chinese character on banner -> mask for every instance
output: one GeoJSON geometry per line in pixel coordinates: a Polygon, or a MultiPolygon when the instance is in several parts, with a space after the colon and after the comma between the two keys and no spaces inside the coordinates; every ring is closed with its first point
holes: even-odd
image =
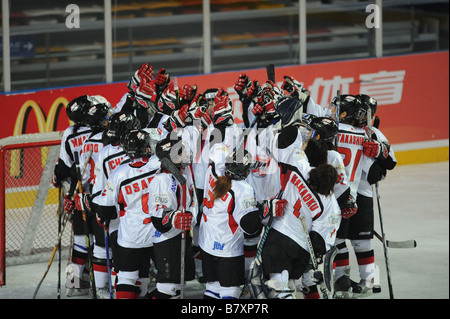
{"type": "Polygon", "coordinates": [[[349,84],[354,83],[354,78],[351,77],[347,78],[343,78],[340,76],[335,76],[332,79],[326,80],[322,78],[316,78],[313,83],[313,84],[308,87],[308,89],[314,101],[320,105],[325,106],[329,104],[333,97],[335,97],[338,90],[340,90],[342,94],[349,94],[349,84]],[[321,91],[321,96],[319,100],[319,93],[321,88],[323,88],[321,91]]]}
{"type": "Polygon", "coordinates": [[[372,97],[377,100],[378,105],[392,104],[396,104],[400,102],[402,97],[403,82],[405,74],[405,70],[399,71],[384,71],[384,70],[377,73],[365,74],[361,74],[360,77],[361,82],[360,91],[361,94],[366,94],[372,97]]]}

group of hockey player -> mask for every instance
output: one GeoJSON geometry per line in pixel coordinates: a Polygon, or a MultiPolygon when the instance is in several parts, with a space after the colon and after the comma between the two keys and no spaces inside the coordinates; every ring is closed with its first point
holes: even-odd
{"type": "Polygon", "coordinates": [[[83,95],[72,100],[65,109],[73,125],[66,129],[62,138],[60,155],[54,171],[53,185],[64,189],[64,214],[70,214],[73,227],[73,246],[66,272],[66,296],[90,295],[95,298],[118,299],[148,298],[155,299],[184,298],[185,283],[196,278],[205,286],[204,298],[224,299],[245,298],[355,298],[370,295],[374,284],[375,266],[372,242],[374,222],[372,185],[383,179],[396,163],[393,151],[384,135],[378,129],[379,118],[375,117],[378,102],[366,95],[337,95],[326,108],[316,104],[303,86],[291,76],[286,75],[280,87],[270,79],[262,83],[241,73],[233,86],[243,106],[243,124],[236,124],[229,95],[223,88],[210,88],[199,94],[196,84],[178,87],[177,79],[162,69],[155,75],[152,66],[146,63],[137,70],[128,83],[128,90],[118,104],[113,107],[104,97],[83,95]],[[330,262],[335,264],[332,297],[319,294],[328,278],[317,267],[332,248],[337,252],[330,262]],[[358,260],[360,281],[350,281],[348,239],[358,260]]]}

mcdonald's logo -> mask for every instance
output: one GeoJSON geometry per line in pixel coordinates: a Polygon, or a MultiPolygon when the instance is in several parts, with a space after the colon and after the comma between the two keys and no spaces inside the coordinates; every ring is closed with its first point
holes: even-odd
{"type": "Polygon", "coordinates": [[[17,135],[25,134],[29,116],[30,112],[34,111],[37,121],[38,128],[40,133],[55,131],[57,126],[59,115],[62,109],[66,107],[69,102],[66,98],[60,97],[55,100],[51,106],[47,117],[44,112],[41,106],[33,100],[26,100],[21,107],[17,116],[13,134],[14,136],[17,135]]]}
{"type": "MultiPolygon", "coordinates": [[[[41,106],[33,100],[28,100],[23,103],[17,115],[13,133],[14,136],[24,134],[26,133],[26,129],[30,113],[34,111],[38,127],[39,133],[42,133],[56,131],[59,117],[61,110],[65,109],[65,108],[69,102],[65,97],[59,97],[52,103],[47,116],[45,114],[41,106]]],[[[11,156],[10,175],[19,178],[22,174],[23,164],[23,151],[19,150],[13,150],[11,156]]],[[[48,150],[48,148],[42,148],[41,152],[42,158],[42,165],[44,165],[46,161],[48,150]]],[[[71,124],[70,120],[67,124],[71,124]]]]}

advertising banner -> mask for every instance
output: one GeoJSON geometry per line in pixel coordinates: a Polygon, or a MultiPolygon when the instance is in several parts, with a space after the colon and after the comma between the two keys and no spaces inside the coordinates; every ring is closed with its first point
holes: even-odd
{"type": "MultiPolygon", "coordinates": [[[[291,75],[300,82],[309,90],[312,98],[322,106],[327,106],[339,88],[342,94],[352,94],[365,93],[375,98],[378,102],[377,114],[381,120],[380,128],[392,144],[448,140],[449,134],[449,52],[440,52],[390,57],[276,67],[276,82],[281,85],[284,75],[291,75]]],[[[70,100],[83,94],[104,96],[114,106],[127,91],[126,81],[109,84],[99,84],[6,94],[0,94],[0,104],[2,112],[2,124],[0,128],[0,139],[12,135],[64,130],[69,124],[64,108],[70,100]]],[[[178,77],[180,87],[187,83],[196,84],[201,92],[209,88],[223,87],[228,91],[233,103],[236,123],[241,123],[242,107],[233,86],[240,73],[246,73],[252,79],[264,83],[267,79],[266,70],[262,69],[241,70],[203,75],[183,76],[178,77]]]]}

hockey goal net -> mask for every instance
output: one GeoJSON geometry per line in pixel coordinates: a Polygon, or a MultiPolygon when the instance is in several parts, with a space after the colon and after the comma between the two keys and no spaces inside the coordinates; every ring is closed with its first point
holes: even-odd
{"type": "MultiPolygon", "coordinates": [[[[59,190],[51,184],[54,167],[59,155],[62,132],[51,132],[47,133],[27,134],[0,139],[0,286],[6,283],[6,266],[11,265],[32,263],[48,261],[57,242],[58,234],[58,224],[59,190]]],[[[67,251],[70,244],[70,231],[66,231],[62,238],[62,250],[67,251]]]]}

